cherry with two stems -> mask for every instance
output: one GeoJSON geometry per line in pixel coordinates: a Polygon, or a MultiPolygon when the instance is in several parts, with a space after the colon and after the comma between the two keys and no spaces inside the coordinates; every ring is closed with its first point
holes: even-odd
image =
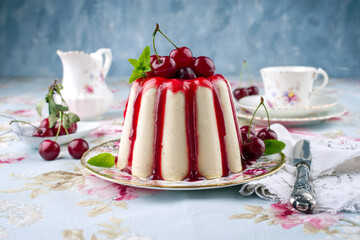
{"type": "Polygon", "coordinates": [[[251,136],[251,128],[252,122],[256,113],[260,106],[264,105],[264,100],[262,96],[261,99],[260,103],[254,112],[249,124],[248,131],[248,137],[243,143],[243,154],[246,160],[247,159],[257,159],[261,157],[264,154],[265,150],[265,145],[264,141],[260,138],[256,136],[251,136]]]}
{"type": "Polygon", "coordinates": [[[239,100],[244,97],[248,96],[257,95],[259,94],[259,88],[256,86],[252,85],[252,81],[251,77],[247,64],[246,60],[244,60],[240,74],[240,84],[241,82],[244,69],[245,67],[248,75],[250,86],[251,87],[243,88],[236,88],[233,92],[235,99],[239,100]]]}
{"type": "Polygon", "coordinates": [[[266,106],[265,106],[263,98],[261,96],[261,103],[263,106],[266,112],[267,117],[268,121],[268,127],[266,128],[262,128],[258,133],[256,136],[261,139],[263,140],[270,139],[277,140],[278,138],[278,137],[275,131],[270,128],[270,119],[266,106]]]}
{"type": "Polygon", "coordinates": [[[156,24],[156,27],[153,34],[153,47],[155,52],[156,58],[156,59],[151,62],[151,69],[155,76],[163,77],[165,78],[169,78],[169,79],[174,77],[177,71],[176,63],[174,59],[169,56],[159,56],[156,49],[155,44],[155,37],[157,32],[159,32],[164,36],[177,48],[161,31],[158,24],[156,24]]]}

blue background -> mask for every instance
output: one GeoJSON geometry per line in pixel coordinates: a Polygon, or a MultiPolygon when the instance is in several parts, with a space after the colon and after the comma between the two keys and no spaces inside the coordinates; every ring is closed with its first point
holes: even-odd
{"type": "MultiPolygon", "coordinates": [[[[43,0],[0,0],[0,77],[62,77],[62,68],[60,60],[56,54],[56,49],[92,52],[102,47],[112,48],[113,54],[113,63],[108,76],[128,76],[131,72],[131,66],[128,62],[127,58],[137,58],[145,46],[152,43],[151,35],[156,21],[162,29],[177,45],[190,47],[196,56],[205,55],[213,59],[217,68],[217,72],[226,75],[235,75],[240,73],[242,61],[246,59],[252,75],[258,75],[259,68],[274,65],[307,65],[324,68],[332,77],[360,78],[360,1],[340,0],[313,1],[307,0],[282,1],[274,0],[245,1],[225,0],[176,0],[172,1],[162,0],[147,1],[131,0],[127,1],[43,0]]],[[[157,39],[158,52],[162,55],[167,55],[173,47],[159,35],[157,39]]]]}

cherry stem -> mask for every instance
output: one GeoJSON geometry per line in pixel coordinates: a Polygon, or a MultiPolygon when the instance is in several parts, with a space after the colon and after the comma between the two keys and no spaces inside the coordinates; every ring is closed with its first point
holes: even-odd
{"type": "Polygon", "coordinates": [[[250,73],[246,63],[246,60],[244,60],[244,64],[247,71],[248,76],[250,84],[251,87],[252,85],[252,81],[250,73]]]}
{"type": "Polygon", "coordinates": [[[163,63],[162,62],[159,57],[155,46],[155,38],[156,34],[159,30],[159,24],[156,23],[156,27],[153,33],[153,47],[157,58],[159,63],[163,63]]]}
{"type": "Polygon", "coordinates": [[[159,27],[158,26],[160,25],[157,24],[158,29],[157,27],[157,31],[161,33],[176,49],[178,48],[165,34],[161,31],[159,27]]]}
{"type": "Polygon", "coordinates": [[[59,127],[54,141],[56,142],[57,139],[59,135],[62,124],[62,120],[63,116],[62,112],[60,112],[60,116],[59,127]]]}
{"type": "Polygon", "coordinates": [[[240,85],[241,87],[242,76],[244,68],[245,63],[246,65],[246,60],[243,60],[243,64],[241,70],[240,75],[239,79],[240,77],[240,85]]]}
{"type": "Polygon", "coordinates": [[[64,128],[66,133],[70,140],[72,140],[72,138],[70,137],[68,132],[66,128],[64,128]]]}
{"type": "Polygon", "coordinates": [[[268,128],[270,131],[270,120],[268,112],[266,107],[263,101],[262,104],[266,112],[268,121],[268,128]]]}
{"type": "Polygon", "coordinates": [[[264,104],[264,100],[263,97],[261,97],[260,102],[260,103],[254,112],[251,119],[249,126],[248,134],[249,138],[248,137],[250,143],[251,138],[250,135],[250,131],[253,119],[257,111],[260,107],[260,106],[264,104]]]}
{"type": "Polygon", "coordinates": [[[19,120],[13,120],[9,123],[10,125],[14,122],[18,122],[23,123],[30,125],[36,129],[39,130],[39,128],[28,122],[19,120]]]}

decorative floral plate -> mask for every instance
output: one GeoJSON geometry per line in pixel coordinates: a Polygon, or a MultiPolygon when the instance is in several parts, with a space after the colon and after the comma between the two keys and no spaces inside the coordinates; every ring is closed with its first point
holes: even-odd
{"type": "MultiPolygon", "coordinates": [[[[323,113],[332,109],[337,105],[338,101],[334,98],[322,95],[314,95],[310,101],[310,105],[306,107],[290,108],[272,109],[274,108],[269,107],[265,96],[264,97],[268,112],[270,117],[281,118],[289,118],[304,117],[321,112],[323,113]]],[[[256,95],[248,96],[241,99],[237,102],[237,107],[252,114],[260,103],[260,97],[262,96],[256,95]]],[[[265,109],[261,107],[257,110],[257,115],[262,117],[266,117],[265,109]]]]}
{"type": "Polygon", "coordinates": [[[274,173],[283,167],[286,158],[283,153],[276,154],[262,157],[256,161],[251,162],[242,172],[225,177],[209,180],[202,180],[190,182],[188,181],[175,181],[153,180],[135,177],[127,173],[120,171],[117,167],[108,168],[98,167],[87,164],[87,161],[92,157],[101,153],[107,152],[117,156],[118,150],[119,140],[115,140],[106,142],[89,150],[82,156],[81,161],[82,165],[92,174],[102,179],[116,183],[126,185],[144,188],[168,190],[194,190],[218,188],[237,185],[262,178],[274,173]]]}

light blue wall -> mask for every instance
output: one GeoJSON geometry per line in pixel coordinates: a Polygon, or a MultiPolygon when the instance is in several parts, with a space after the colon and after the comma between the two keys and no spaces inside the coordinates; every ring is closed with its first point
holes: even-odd
{"type": "MultiPolygon", "coordinates": [[[[240,1],[230,0],[153,0],[126,0],[96,1],[74,0],[0,0],[0,76],[30,76],[61,77],[62,73],[61,63],[55,50],[82,50],[90,53],[101,47],[110,47],[113,52],[113,64],[108,76],[128,76],[132,71],[127,59],[137,57],[145,46],[151,44],[151,35],[156,21],[161,28],[176,44],[190,47],[195,55],[205,55],[213,58],[217,68],[217,72],[225,75],[238,74],[243,59],[247,59],[251,72],[256,76],[261,67],[273,65],[310,65],[324,68],[331,77],[360,77],[360,1],[342,0],[282,0],[244,0],[240,1]]],[[[171,45],[159,37],[157,41],[159,54],[166,55],[171,49],[171,45]]]]}

